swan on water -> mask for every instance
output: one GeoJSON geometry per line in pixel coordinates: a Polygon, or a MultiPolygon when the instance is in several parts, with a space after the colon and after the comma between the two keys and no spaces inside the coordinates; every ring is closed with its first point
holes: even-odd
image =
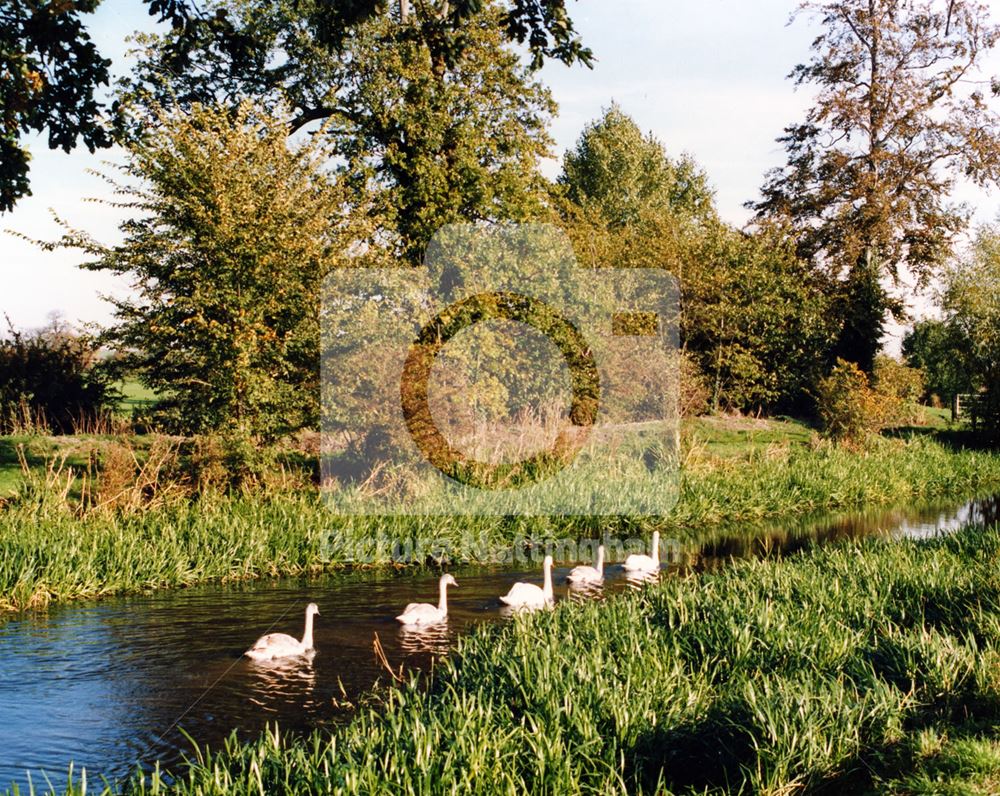
{"type": "Polygon", "coordinates": [[[554,599],[552,581],[552,573],[553,559],[551,555],[546,555],[543,562],[544,580],[544,586],[540,587],[532,583],[519,582],[514,584],[506,595],[500,597],[501,601],[509,606],[517,608],[540,608],[552,604],[554,599]]]}
{"type": "Polygon", "coordinates": [[[245,652],[245,656],[258,661],[264,661],[301,655],[313,650],[313,616],[319,613],[319,607],[314,603],[310,603],[305,610],[305,624],[303,636],[300,641],[289,635],[282,633],[270,633],[259,638],[252,647],[245,652]]]}
{"type": "Polygon", "coordinates": [[[567,581],[572,584],[598,584],[603,582],[603,567],[605,555],[605,547],[599,544],[597,552],[596,562],[593,567],[585,565],[574,567],[567,576],[567,581]]]}
{"type": "Polygon", "coordinates": [[[447,587],[459,585],[451,574],[443,574],[439,581],[439,602],[437,606],[427,603],[411,603],[406,606],[403,613],[394,618],[405,625],[422,625],[438,623],[447,619],[447,587]]]}
{"type": "Polygon", "coordinates": [[[659,555],[659,531],[654,531],[652,535],[651,555],[637,554],[629,555],[624,562],[623,567],[626,572],[639,572],[643,573],[658,572],[660,568],[659,555]]]}

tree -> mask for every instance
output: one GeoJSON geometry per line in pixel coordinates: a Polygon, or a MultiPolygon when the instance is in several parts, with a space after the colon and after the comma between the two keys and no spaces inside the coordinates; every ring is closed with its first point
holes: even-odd
{"type": "Polygon", "coordinates": [[[680,341],[688,360],[696,365],[701,377],[689,368],[686,376],[706,382],[713,407],[747,410],[796,405],[821,372],[831,337],[827,280],[796,254],[787,230],[776,224],[763,224],[751,235],[723,223],[717,216],[707,176],[690,157],[671,159],[655,136],[643,134],[633,120],[614,105],[584,130],[575,148],[566,154],[560,182],[570,206],[563,209],[563,221],[570,229],[583,264],[667,268],[680,282],[682,310],[679,320],[680,341]]]}
{"type": "Polygon", "coordinates": [[[8,336],[0,339],[0,434],[20,433],[29,428],[40,428],[56,433],[72,433],[78,425],[93,420],[108,410],[118,395],[112,387],[109,371],[98,363],[98,347],[92,337],[75,332],[55,317],[47,327],[31,332],[18,331],[8,322],[8,336]]]}
{"type": "Polygon", "coordinates": [[[17,199],[30,193],[28,177],[30,155],[19,141],[24,132],[47,130],[49,147],[70,151],[80,138],[90,151],[111,145],[111,137],[100,121],[101,103],[95,94],[99,86],[109,84],[108,61],[102,58],[86,32],[81,16],[93,12],[101,0],[79,0],[75,2],[33,2],[29,0],[9,0],[0,7],[0,106],[2,113],[0,132],[0,212],[11,210],[17,199]]]}
{"type": "Polygon", "coordinates": [[[971,349],[971,344],[958,325],[947,320],[929,318],[917,321],[902,340],[902,353],[909,366],[922,370],[925,380],[925,397],[936,395],[946,400],[958,393],[967,392],[973,390],[967,357],[971,349]]]}
{"type": "Polygon", "coordinates": [[[687,155],[673,161],[652,133],[644,136],[635,121],[613,103],[600,119],[587,126],[573,149],[565,153],[562,173],[558,180],[571,200],[581,206],[596,209],[612,227],[636,223],[651,212],[669,210],[697,217],[714,217],[713,195],[704,172],[687,155]]]}
{"type": "Polygon", "coordinates": [[[451,222],[527,218],[538,211],[544,192],[537,161],[548,152],[547,122],[554,108],[549,94],[505,44],[502,6],[490,2],[464,25],[462,58],[438,68],[433,49],[420,32],[423,16],[415,10],[410,21],[401,25],[398,14],[385,12],[357,27],[342,43],[342,51],[330,52],[304,18],[309,4],[279,1],[262,8],[248,0],[226,0],[210,6],[260,47],[258,69],[239,69],[240,59],[208,42],[204,48],[189,51],[183,70],[172,66],[178,33],[145,38],[146,50],[125,99],[136,107],[163,102],[185,108],[198,101],[234,105],[249,99],[268,108],[290,107],[292,132],[324,119],[319,135],[329,141],[330,154],[340,162],[339,173],[352,188],[351,205],[372,220],[368,243],[417,263],[434,231],[451,222]]]}
{"type": "Polygon", "coordinates": [[[1000,231],[994,228],[984,228],[978,235],[970,258],[955,264],[946,274],[943,304],[952,337],[966,342],[959,361],[963,365],[972,391],[982,391],[984,400],[980,411],[992,433],[1000,433],[1000,231]]]}
{"type": "Polygon", "coordinates": [[[991,85],[977,74],[984,57],[998,42],[998,28],[989,22],[987,7],[972,0],[826,0],[805,3],[803,8],[819,15],[823,30],[813,43],[813,59],[796,67],[791,74],[797,85],[815,85],[819,91],[803,122],[789,126],[779,141],[787,147],[787,166],[770,172],[755,208],[759,218],[787,218],[798,230],[800,255],[814,259],[839,281],[838,314],[841,326],[835,354],[871,372],[887,311],[901,316],[903,306],[885,289],[885,279],[897,286],[906,271],[925,282],[950,255],[955,235],[965,225],[967,213],[947,200],[958,173],[980,184],[995,183],[1000,175],[1000,123],[984,97],[991,85]]]}
{"type": "MultiPolygon", "coordinates": [[[[101,0],[9,0],[0,11],[0,96],[4,122],[0,134],[0,212],[10,210],[19,198],[30,193],[28,174],[29,156],[20,139],[24,132],[49,130],[49,147],[71,150],[79,137],[90,150],[112,144],[111,130],[101,124],[102,116],[114,117],[117,107],[108,108],[96,95],[100,86],[107,85],[109,61],[101,57],[91,41],[80,16],[94,12],[101,0]]],[[[297,46],[281,52],[280,66],[267,59],[273,54],[272,30],[233,21],[224,7],[187,0],[142,0],[152,17],[170,25],[169,67],[176,73],[191,76],[206,49],[226,56],[229,80],[252,80],[296,67],[297,46]]],[[[579,41],[565,7],[565,0],[510,0],[494,18],[497,34],[503,41],[526,44],[536,68],[546,58],[591,65],[592,53],[579,41]]],[[[296,11],[288,19],[287,39],[307,38],[310,47],[333,57],[345,51],[345,42],[357,28],[385,13],[382,0],[341,0],[333,3],[316,0],[285,0],[273,3],[254,3],[252,13],[271,18],[274,6],[296,11]]],[[[459,62],[464,54],[467,27],[483,7],[481,0],[414,0],[400,0],[399,7],[404,16],[420,23],[407,25],[408,36],[421,39],[430,47],[439,70],[459,62]]],[[[313,107],[311,114],[322,114],[321,107],[313,107]]]]}
{"type": "Polygon", "coordinates": [[[131,146],[124,172],[129,182],[116,188],[122,204],[135,214],[121,225],[123,243],[106,247],[85,233],[71,230],[60,240],[45,246],[77,248],[93,258],[83,267],[126,275],[132,279],[135,298],[114,299],[117,323],[106,332],[103,340],[121,353],[120,368],[137,374],[144,384],[165,397],[177,430],[193,433],[222,430],[246,437],[271,438],[317,422],[319,383],[318,306],[321,282],[342,251],[342,198],[318,165],[327,157],[318,138],[294,150],[286,144],[287,120],[263,114],[244,104],[233,117],[229,110],[194,106],[189,114],[161,115],[158,126],[131,146]]]}
{"type": "Polygon", "coordinates": [[[719,222],[704,225],[683,249],[681,340],[705,374],[713,408],[749,411],[780,408],[802,410],[806,395],[822,374],[833,333],[827,280],[796,255],[794,241],[785,228],[766,225],[749,234],[719,222]]]}

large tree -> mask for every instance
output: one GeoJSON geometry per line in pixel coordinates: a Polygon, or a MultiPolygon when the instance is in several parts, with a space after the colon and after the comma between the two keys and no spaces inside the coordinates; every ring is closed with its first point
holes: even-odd
{"type": "Polygon", "coordinates": [[[28,175],[30,155],[20,141],[21,135],[30,131],[48,131],[48,146],[69,151],[81,140],[90,150],[111,145],[111,137],[100,121],[101,102],[97,90],[109,81],[109,61],[101,57],[84,27],[82,15],[93,12],[101,0],[80,0],[76,2],[37,2],[30,0],[6,0],[0,7],[0,212],[9,211],[20,197],[29,193],[28,175]]]}
{"type": "Polygon", "coordinates": [[[244,68],[244,57],[207,39],[200,48],[188,48],[180,65],[176,62],[179,32],[143,38],[145,50],[123,99],[131,106],[171,104],[184,108],[198,101],[235,105],[248,98],[269,108],[291,108],[290,133],[306,127],[328,140],[342,177],[354,188],[350,203],[371,220],[371,240],[391,253],[416,261],[434,232],[449,222],[525,218],[539,209],[543,185],[537,166],[549,145],[546,128],[554,106],[548,92],[507,44],[503,32],[504,6],[490,1],[464,24],[461,58],[438,61],[435,39],[437,25],[434,8],[417,3],[402,20],[398,8],[387,9],[354,29],[332,52],[311,27],[309,2],[282,0],[261,5],[253,0],[217,0],[207,5],[257,47],[255,68],[244,68]]]}
{"type": "MultiPolygon", "coordinates": [[[[10,210],[19,198],[30,193],[28,174],[30,156],[21,139],[26,132],[48,130],[49,146],[70,151],[80,139],[90,150],[111,145],[113,139],[115,107],[99,91],[107,83],[109,62],[101,56],[88,35],[83,16],[94,12],[101,0],[6,0],[0,9],[0,212],[10,210]]],[[[272,31],[230,16],[226,8],[193,0],[135,0],[145,5],[151,16],[171,28],[169,69],[191,76],[206,49],[224,54],[231,78],[246,81],[302,66],[295,61],[300,52],[295,46],[282,52],[279,67],[269,60],[274,55],[272,31]]],[[[590,64],[593,56],[577,36],[563,0],[508,0],[494,18],[497,34],[503,41],[525,44],[536,67],[546,58],[590,64]]],[[[386,12],[383,0],[301,0],[260,0],[244,5],[263,17],[273,18],[274,6],[296,11],[288,17],[287,38],[308,38],[310,47],[332,55],[345,52],[345,43],[358,29],[386,12]]],[[[407,21],[408,35],[422,40],[431,50],[438,70],[457,64],[464,56],[469,23],[480,14],[483,0],[399,0],[398,10],[407,21]]],[[[322,114],[321,107],[312,107],[311,114],[322,114]]]]}
{"type": "Polygon", "coordinates": [[[819,262],[838,282],[840,332],[835,354],[871,370],[887,313],[902,314],[903,306],[889,289],[909,274],[926,281],[951,252],[954,238],[966,223],[966,211],[948,200],[958,174],[981,184],[995,183],[1000,175],[1000,119],[987,103],[987,95],[998,88],[978,72],[985,56],[998,42],[998,28],[990,23],[986,6],[972,0],[825,0],[802,5],[818,16],[822,30],[812,44],[813,58],[791,72],[796,84],[816,87],[816,99],[803,122],[789,126],[780,140],[788,150],[787,166],[770,172],[755,207],[760,218],[779,217],[790,220],[798,232],[800,253],[819,262]]]}
{"type": "Polygon", "coordinates": [[[565,153],[562,174],[559,179],[571,200],[584,207],[595,210],[614,227],[637,222],[652,211],[669,210],[697,217],[714,216],[713,196],[705,174],[689,156],[684,155],[675,160],[668,156],[662,143],[650,133],[644,135],[634,120],[613,103],[600,118],[586,127],[573,148],[565,153]]]}
{"type": "Polygon", "coordinates": [[[122,242],[108,247],[84,232],[69,229],[62,239],[44,246],[79,249],[90,257],[83,267],[121,274],[132,280],[132,295],[114,300],[116,323],[104,334],[104,342],[120,353],[119,366],[165,397],[177,430],[190,433],[219,431],[264,439],[318,423],[319,381],[318,306],[322,279],[341,259],[345,243],[343,196],[321,167],[327,156],[317,139],[297,148],[287,146],[286,119],[271,117],[245,105],[236,111],[195,106],[187,114],[161,115],[157,128],[131,144],[114,205],[128,207],[131,216],[121,224],[122,242]]]}
{"type": "Polygon", "coordinates": [[[777,225],[763,225],[753,234],[744,233],[719,220],[706,174],[689,156],[673,158],[652,134],[643,134],[634,121],[614,104],[597,120],[585,128],[574,148],[566,153],[560,182],[571,205],[563,215],[583,264],[668,268],[679,280],[681,293],[680,340],[686,355],[706,379],[713,407],[749,410],[794,405],[817,376],[816,363],[821,362],[831,342],[826,280],[796,254],[787,230],[777,225]]]}

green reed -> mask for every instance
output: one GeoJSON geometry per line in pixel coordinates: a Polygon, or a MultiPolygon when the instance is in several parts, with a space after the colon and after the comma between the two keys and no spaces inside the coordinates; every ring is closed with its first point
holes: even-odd
{"type": "Polygon", "coordinates": [[[142,777],[120,787],[138,794],[498,793],[515,794],[884,792],[888,788],[910,793],[939,776],[995,783],[1000,771],[997,737],[982,731],[1000,719],[1000,528],[971,528],[931,542],[867,542],[833,546],[781,561],[744,561],[714,574],[674,579],[598,602],[562,602],[552,611],[478,627],[429,675],[383,691],[348,724],[295,739],[274,729],[245,745],[233,738],[219,750],[199,749],[191,764],[174,772],[175,779],[142,777]]]}
{"type": "Polygon", "coordinates": [[[669,515],[632,521],[628,516],[563,518],[419,515],[407,517],[408,501],[399,498],[386,516],[339,516],[313,492],[282,492],[271,495],[211,496],[160,505],[141,513],[100,512],[80,515],[67,503],[64,484],[47,489],[40,481],[0,511],[0,610],[23,609],[56,600],[93,597],[129,591],[189,585],[197,582],[308,573],[336,567],[393,565],[401,560],[426,564],[443,550],[452,562],[497,563],[509,558],[514,543],[522,548],[558,539],[592,539],[608,534],[640,543],[654,527],[687,544],[710,540],[725,525],[729,532],[753,533],[742,524],[766,518],[965,495],[1000,488],[1000,454],[950,449],[932,440],[916,438],[909,441],[885,440],[861,452],[829,446],[752,454],[747,457],[690,462],[682,472],[678,501],[669,515]]]}

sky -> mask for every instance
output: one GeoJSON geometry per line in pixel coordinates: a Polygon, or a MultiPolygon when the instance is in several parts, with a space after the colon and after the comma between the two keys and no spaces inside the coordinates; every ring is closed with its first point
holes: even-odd
{"type": "MultiPolygon", "coordinates": [[[[677,0],[569,0],[569,9],[584,42],[598,58],[593,69],[550,62],[540,73],[560,108],[551,128],[556,157],[542,165],[549,177],[558,174],[560,155],[574,144],[583,128],[614,101],[646,131],[651,131],[674,157],[687,152],[707,171],[722,218],[741,226],[750,216],[743,203],[756,197],[766,171],[783,163],[782,147],[775,141],[787,124],[801,119],[811,100],[807,89],[796,90],[787,76],[793,66],[807,59],[816,28],[807,16],[789,22],[798,0],[703,0],[697,4],[677,0]]],[[[61,152],[48,150],[44,137],[30,137],[32,196],[21,201],[11,213],[0,215],[0,308],[19,329],[41,326],[53,311],[76,323],[109,323],[113,313],[102,295],[122,295],[129,289],[126,278],[80,270],[81,254],[62,250],[45,252],[7,231],[11,230],[34,239],[51,240],[61,234],[51,210],[73,227],[88,231],[104,243],[115,243],[122,214],[86,199],[110,195],[106,183],[89,171],[122,157],[118,150],[61,152]]],[[[128,70],[126,38],[133,30],[153,28],[141,0],[105,0],[87,24],[93,38],[118,74],[128,70]]],[[[994,221],[1000,210],[1000,192],[985,193],[963,185],[956,197],[974,206],[976,223],[994,221]]],[[[927,300],[917,299],[913,306],[917,315],[930,311],[927,300]]],[[[899,328],[893,328],[887,346],[898,350],[899,328]]],[[[999,56],[988,65],[1000,73],[999,56]]]]}

